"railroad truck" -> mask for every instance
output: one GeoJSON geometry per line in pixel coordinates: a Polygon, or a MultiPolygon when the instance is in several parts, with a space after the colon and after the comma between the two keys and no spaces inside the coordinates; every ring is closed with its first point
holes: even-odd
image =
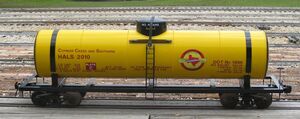
{"type": "Polygon", "coordinates": [[[226,108],[234,108],[239,104],[243,106],[255,106],[262,109],[270,106],[272,102],[272,93],[291,93],[291,86],[282,84],[280,80],[273,76],[266,76],[268,65],[268,42],[265,31],[207,31],[185,30],[167,30],[167,24],[164,20],[154,17],[146,19],[138,20],[136,24],[136,30],[40,30],[36,36],[34,48],[34,54],[36,74],[34,78],[43,77],[51,77],[52,84],[44,85],[35,83],[27,79],[15,85],[18,90],[23,91],[33,91],[31,98],[34,105],[43,106],[57,104],[63,104],[71,106],[78,106],[86,92],[114,92],[137,93],[215,93],[219,94],[221,104],[226,108]],[[97,84],[77,85],[72,85],[63,83],[67,77],[80,77],[88,78],[92,77],[103,78],[115,78],[124,79],[137,78],[145,81],[145,85],[101,85],[97,84]],[[155,82],[161,78],[182,79],[223,79],[221,80],[234,79],[239,80],[240,86],[216,86],[210,85],[206,86],[194,85],[159,85],[155,82]],[[274,83],[259,85],[251,85],[251,79],[271,80],[274,83]]]}

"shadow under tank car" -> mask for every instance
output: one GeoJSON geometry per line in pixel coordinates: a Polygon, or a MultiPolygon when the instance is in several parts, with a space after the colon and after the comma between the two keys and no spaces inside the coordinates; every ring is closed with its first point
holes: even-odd
{"type": "Polygon", "coordinates": [[[137,30],[42,30],[38,32],[35,42],[34,52],[37,77],[51,77],[52,83],[51,85],[32,83],[33,78],[29,78],[19,83],[16,83],[16,88],[21,91],[34,91],[31,96],[33,104],[40,106],[56,104],[65,104],[71,106],[76,106],[80,104],[82,98],[86,92],[115,92],[138,93],[219,93],[221,105],[226,108],[235,108],[237,104],[244,106],[252,106],[256,105],[257,108],[267,108],[272,104],[272,93],[291,93],[291,87],[283,84],[273,76],[266,76],[266,72],[268,67],[268,46],[266,34],[262,31],[201,31],[167,30],[167,25],[165,21],[161,19],[153,17],[149,19],[144,19],[137,21],[137,30]],[[67,77],[98,77],[121,78],[145,78],[145,85],[70,85],[64,84],[62,79],[67,77]],[[157,78],[176,78],[180,79],[191,78],[198,79],[203,78],[207,79],[211,78],[218,79],[239,79],[241,86],[194,86],[178,85],[174,86],[166,85],[158,85],[155,83],[157,78]],[[275,83],[254,86],[250,84],[250,79],[272,80],[275,83]]]}

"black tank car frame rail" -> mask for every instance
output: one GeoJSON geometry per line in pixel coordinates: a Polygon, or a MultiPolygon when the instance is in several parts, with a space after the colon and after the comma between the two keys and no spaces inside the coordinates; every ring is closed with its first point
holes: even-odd
{"type": "Polygon", "coordinates": [[[148,88],[144,85],[89,85],[91,84],[83,85],[67,85],[67,84],[56,87],[49,85],[32,83],[32,81],[33,81],[37,80],[35,78],[29,79],[25,79],[20,83],[16,83],[15,86],[19,91],[36,91],[59,92],[76,91],[81,92],[113,92],[136,93],[142,93],[146,92],[151,93],[290,93],[291,91],[291,87],[286,85],[283,85],[276,77],[272,76],[268,76],[263,80],[271,80],[270,83],[272,80],[272,83],[264,85],[260,85],[256,86],[252,85],[249,89],[238,86],[222,87],[209,86],[211,85],[203,86],[194,85],[196,86],[178,85],[174,86],[170,85],[157,85],[150,89],[148,88]]]}

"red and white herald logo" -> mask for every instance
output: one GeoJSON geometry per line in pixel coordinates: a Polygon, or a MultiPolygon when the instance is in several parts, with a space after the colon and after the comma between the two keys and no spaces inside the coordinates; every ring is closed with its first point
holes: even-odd
{"type": "Polygon", "coordinates": [[[179,62],[184,69],[191,71],[195,71],[201,69],[206,61],[205,57],[204,56],[199,50],[194,49],[190,49],[188,50],[187,50],[183,53],[182,53],[180,57],[179,62]]]}

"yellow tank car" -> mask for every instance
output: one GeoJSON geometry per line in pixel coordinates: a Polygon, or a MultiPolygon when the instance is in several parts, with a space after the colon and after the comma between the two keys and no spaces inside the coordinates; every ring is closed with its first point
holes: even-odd
{"type": "MultiPolygon", "coordinates": [[[[242,31],[197,31],[169,30],[161,34],[152,37],[155,48],[155,77],[160,78],[241,78],[246,75],[250,75],[253,78],[264,78],[266,74],[268,62],[268,46],[265,32],[261,31],[252,31],[248,32],[242,31]]],[[[60,77],[98,77],[121,78],[145,78],[146,48],[148,36],[141,34],[135,30],[42,30],[38,32],[35,42],[35,50],[34,50],[36,70],[39,76],[46,77],[51,76],[51,73],[55,73],[60,77]]]]}
{"type": "Polygon", "coordinates": [[[38,106],[57,105],[78,106],[87,92],[145,93],[145,98],[148,98],[146,93],[153,93],[152,99],[154,99],[154,93],[217,93],[220,98],[220,102],[224,108],[234,109],[238,104],[242,107],[250,107],[255,106],[260,109],[268,108],[272,102],[272,94],[277,93],[290,93],[292,89],[291,86],[283,84],[280,78],[278,79],[274,76],[266,76],[268,64],[268,45],[266,33],[262,31],[207,31],[185,30],[167,30],[167,22],[162,19],[152,17],[136,21],[136,30],[43,30],[39,31],[36,37],[34,49],[35,65],[37,74],[26,79],[19,83],[15,82],[15,88],[19,91],[33,91],[31,97],[32,103],[38,106]],[[88,77],[111,78],[140,78],[145,84],[121,84],[115,85],[92,83],[82,84],[65,84],[66,77],[88,77]],[[207,79],[211,78],[218,79],[239,79],[239,84],[233,83],[227,87],[226,83],[217,86],[213,82],[208,85],[186,85],[180,84],[176,85],[158,84],[156,78],[174,78],[207,79]],[[38,77],[51,77],[51,84],[42,84],[38,82],[38,77]],[[263,79],[263,85],[252,85],[250,80],[254,78],[263,79]],[[264,83],[265,79],[270,81],[270,83],[264,83]]]}

